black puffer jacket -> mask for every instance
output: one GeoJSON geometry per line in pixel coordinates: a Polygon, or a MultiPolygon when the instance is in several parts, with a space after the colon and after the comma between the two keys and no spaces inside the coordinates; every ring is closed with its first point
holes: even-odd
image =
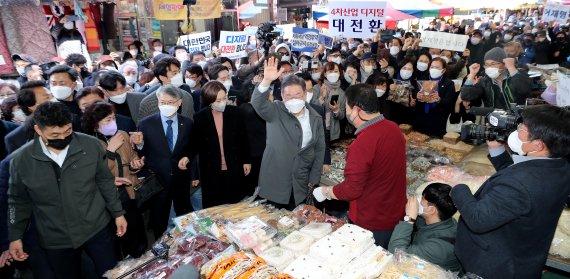
{"type": "Polygon", "coordinates": [[[485,107],[493,107],[499,109],[508,109],[508,103],[515,103],[519,105],[524,105],[527,98],[531,98],[532,82],[526,74],[519,72],[514,75],[508,77],[502,82],[502,89],[487,76],[481,78],[477,84],[473,85],[464,85],[461,90],[461,98],[466,101],[475,101],[482,100],[485,107]]]}

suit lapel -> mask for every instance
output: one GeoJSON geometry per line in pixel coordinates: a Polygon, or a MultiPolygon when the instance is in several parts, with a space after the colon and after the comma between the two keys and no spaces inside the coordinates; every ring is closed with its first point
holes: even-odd
{"type": "Polygon", "coordinates": [[[176,142],[173,149],[173,153],[178,150],[179,146],[183,145],[182,144],[183,139],[182,138],[185,132],[188,127],[183,123],[181,118],[180,115],[177,115],[178,125],[178,133],[176,142]]]}

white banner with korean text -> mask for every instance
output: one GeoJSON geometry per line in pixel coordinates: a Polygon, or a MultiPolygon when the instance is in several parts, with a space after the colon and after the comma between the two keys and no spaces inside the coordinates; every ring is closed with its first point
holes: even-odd
{"type": "Polygon", "coordinates": [[[469,37],[468,35],[461,35],[442,32],[427,31],[423,31],[422,33],[420,46],[428,48],[435,48],[445,50],[450,50],[454,51],[463,52],[466,48],[469,37]]]}
{"type": "Polygon", "coordinates": [[[386,2],[352,1],[337,2],[328,2],[329,12],[329,34],[334,36],[336,35],[340,35],[347,38],[373,38],[379,27],[384,30],[386,22],[386,2]]]}

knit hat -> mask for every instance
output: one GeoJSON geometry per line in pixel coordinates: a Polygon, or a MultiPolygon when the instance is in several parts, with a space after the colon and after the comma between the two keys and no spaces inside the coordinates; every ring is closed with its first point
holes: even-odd
{"type": "Polygon", "coordinates": [[[280,48],[285,48],[289,54],[290,55],[291,55],[291,51],[288,45],[284,43],[277,45],[275,49],[276,53],[280,48]]]}
{"type": "Polygon", "coordinates": [[[502,63],[505,58],[507,58],[505,51],[502,49],[504,48],[496,47],[487,52],[484,56],[484,61],[490,60],[502,63]]]}

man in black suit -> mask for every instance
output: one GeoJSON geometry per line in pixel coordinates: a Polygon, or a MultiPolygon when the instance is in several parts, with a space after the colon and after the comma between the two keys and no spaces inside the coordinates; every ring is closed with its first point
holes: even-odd
{"type": "MultiPolygon", "coordinates": [[[[98,101],[105,101],[104,97],[104,93],[100,89],[96,87],[91,86],[83,89],[78,92],[75,97],[81,111],[84,112],[87,107],[94,103],[98,101]]],[[[121,114],[115,113],[117,129],[128,133],[137,131],[136,125],[132,118],[121,114]]]]}
{"type": "MultiPolygon", "coordinates": [[[[23,84],[21,87],[17,97],[18,104],[26,116],[30,116],[37,106],[45,102],[50,101],[53,97],[45,86],[44,82],[40,81],[31,81],[23,84]]],[[[33,128],[33,124],[29,125],[29,118],[26,122],[6,135],[4,139],[6,154],[9,154],[16,150],[23,145],[29,140],[33,138],[34,133],[33,128]]]]}
{"type": "Polygon", "coordinates": [[[122,115],[131,118],[136,124],[139,120],[138,115],[139,108],[142,101],[146,96],[145,94],[134,92],[132,88],[128,87],[125,77],[118,72],[112,71],[105,71],[97,76],[96,83],[104,92],[109,101],[115,108],[117,115],[122,115]]]}
{"type": "Polygon", "coordinates": [[[190,184],[192,176],[189,170],[183,170],[178,167],[182,158],[190,156],[190,137],[193,121],[189,118],[176,113],[182,104],[182,95],[180,90],[172,85],[167,85],[160,88],[157,94],[160,113],[151,115],[141,120],[139,124],[139,130],[143,135],[143,144],[138,146],[141,151],[141,156],[145,156],[147,165],[157,176],[164,189],[149,201],[150,213],[150,226],[153,230],[156,239],[163,234],[167,227],[171,204],[173,205],[177,216],[193,211],[190,202],[190,184]]]}
{"type": "Polygon", "coordinates": [[[450,194],[461,216],[458,223],[455,252],[466,272],[470,272],[486,278],[540,278],[544,267],[559,218],[570,190],[570,165],[568,161],[570,154],[570,111],[550,105],[526,107],[522,113],[523,122],[519,124],[518,129],[509,136],[508,144],[511,150],[519,154],[510,156],[503,145],[496,142],[489,142],[490,159],[498,172],[488,179],[473,196],[466,185],[455,186],[450,194]]]}

